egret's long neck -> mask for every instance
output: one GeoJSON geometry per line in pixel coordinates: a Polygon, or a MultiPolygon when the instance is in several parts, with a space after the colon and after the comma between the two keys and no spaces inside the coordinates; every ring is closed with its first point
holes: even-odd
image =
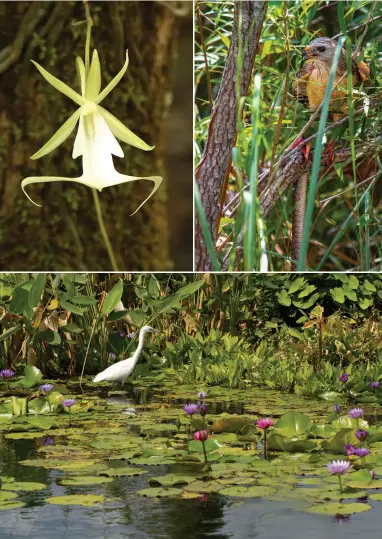
{"type": "Polygon", "coordinates": [[[139,339],[138,346],[133,356],[134,360],[134,365],[136,364],[139,358],[139,356],[142,350],[144,342],[144,335],[146,334],[141,332],[139,335],[139,339]]]}

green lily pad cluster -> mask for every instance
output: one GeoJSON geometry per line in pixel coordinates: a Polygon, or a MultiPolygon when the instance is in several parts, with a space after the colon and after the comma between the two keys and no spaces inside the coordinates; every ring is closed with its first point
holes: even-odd
{"type": "MultiPolygon", "coordinates": [[[[28,440],[35,445],[35,455],[18,463],[24,468],[55,470],[55,482],[64,490],[62,495],[53,497],[46,491],[46,503],[83,505],[106,504],[111,500],[108,488],[115,481],[129,481],[129,485],[136,486],[135,493],[145,498],[204,498],[214,494],[232,499],[261,498],[288,503],[292,509],[323,515],[349,514],[370,510],[372,505],[356,501],[366,496],[375,503],[382,500],[382,428],[371,426],[362,419],[356,420],[348,416],[347,412],[333,414],[328,404],[266,390],[238,391],[212,387],[207,397],[208,413],[204,418],[194,415],[192,421],[202,422],[209,435],[205,445],[209,467],[205,467],[202,443],[189,439],[187,430],[189,422],[179,401],[189,402],[196,390],[190,386],[171,386],[171,397],[160,388],[156,389],[156,381],[145,381],[141,386],[152,387],[154,394],[149,403],[135,405],[134,414],[125,414],[126,404],[108,405],[89,396],[83,398],[84,402],[92,401],[92,406],[87,413],[78,412],[74,424],[69,425],[67,414],[15,416],[9,414],[0,426],[6,440],[28,440]],[[357,427],[367,429],[370,452],[363,470],[359,459],[352,457],[350,473],[344,476],[343,493],[339,489],[337,478],[329,474],[326,465],[333,459],[345,459],[344,444],[349,443],[359,447],[360,441],[353,435],[357,427]],[[274,417],[274,425],[268,432],[269,459],[264,459],[261,445],[262,434],[255,421],[262,416],[274,417]],[[37,423],[41,419],[54,420],[54,424],[37,423]],[[220,395],[224,396],[217,409],[214,404],[220,395]],[[231,413],[235,405],[240,413],[231,413]],[[374,469],[374,479],[369,472],[374,469]],[[46,443],[46,436],[53,442],[46,443]]],[[[2,509],[22,507],[24,491],[40,488],[44,494],[45,485],[14,481],[3,478],[0,501],[2,509]]]]}

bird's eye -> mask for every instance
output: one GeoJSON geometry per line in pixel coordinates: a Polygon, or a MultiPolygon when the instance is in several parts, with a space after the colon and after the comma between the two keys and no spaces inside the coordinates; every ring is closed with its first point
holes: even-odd
{"type": "Polygon", "coordinates": [[[325,46],[318,46],[317,49],[319,52],[325,52],[326,49],[325,46]]]}

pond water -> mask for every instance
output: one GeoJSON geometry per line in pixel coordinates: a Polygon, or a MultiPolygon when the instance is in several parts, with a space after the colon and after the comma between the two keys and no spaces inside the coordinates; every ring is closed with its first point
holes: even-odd
{"type": "MultiPolygon", "coordinates": [[[[211,435],[211,439],[219,440],[220,449],[207,453],[212,470],[205,470],[201,451],[187,450],[188,420],[182,409],[184,402],[195,401],[196,390],[189,386],[169,386],[165,393],[148,388],[136,389],[106,397],[105,388],[99,397],[89,392],[84,400],[93,404],[88,411],[61,415],[55,426],[46,431],[24,422],[22,417],[10,424],[0,424],[0,475],[4,481],[0,492],[13,498],[0,500],[0,538],[64,538],[77,539],[96,538],[173,539],[232,538],[303,539],[350,538],[376,538],[380,536],[380,502],[369,497],[381,491],[375,488],[382,475],[382,448],[377,434],[368,458],[376,472],[374,483],[368,484],[360,477],[346,488],[342,502],[337,481],[324,468],[329,460],[346,458],[332,450],[320,451],[315,448],[298,452],[269,450],[268,460],[263,459],[260,433],[243,429],[241,433],[223,432],[211,435]],[[335,503],[341,507],[343,515],[309,513],[310,508],[335,503]],[[64,496],[80,495],[78,504],[70,497],[70,505],[63,505],[64,496]],[[348,504],[360,511],[369,510],[347,515],[343,508],[348,504]],[[252,488],[254,496],[244,497],[239,494],[252,488]],[[318,493],[327,488],[328,497],[314,494],[313,488],[318,493]]],[[[304,399],[267,390],[243,391],[209,388],[207,422],[215,424],[224,417],[234,421],[245,415],[253,420],[266,415],[276,420],[286,412],[304,412],[313,422],[326,424],[333,407],[330,403],[304,399]]],[[[304,437],[320,445],[333,439],[338,430],[320,438],[304,437]]],[[[353,461],[354,474],[360,465],[353,461]]],[[[227,422],[225,430],[235,430],[227,422]]],[[[200,415],[193,418],[200,422],[200,415]]]]}

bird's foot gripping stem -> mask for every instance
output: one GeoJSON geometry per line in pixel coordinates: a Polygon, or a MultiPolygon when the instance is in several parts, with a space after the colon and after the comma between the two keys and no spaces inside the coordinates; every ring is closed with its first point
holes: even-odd
{"type": "MultiPolygon", "coordinates": [[[[310,142],[308,142],[305,144],[300,148],[304,156],[305,160],[305,162],[307,162],[309,158],[311,147],[311,146],[310,142]]],[[[296,140],[292,145],[292,149],[296,148],[298,145],[304,141],[304,137],[300,137],[296,139],[296,140]]]]}

